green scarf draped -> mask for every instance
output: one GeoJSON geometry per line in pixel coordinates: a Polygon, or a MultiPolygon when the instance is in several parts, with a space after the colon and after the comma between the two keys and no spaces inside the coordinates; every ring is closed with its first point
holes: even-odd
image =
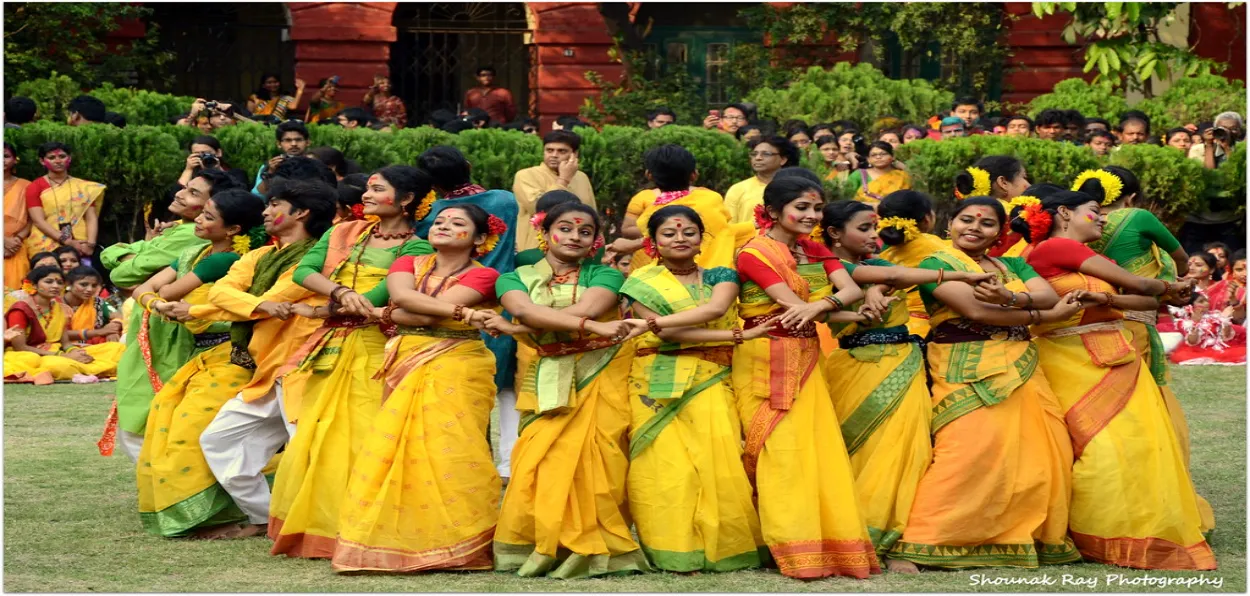
{"type": "MultiPolygon", "coordinates": [[[[316,243],[317,238],[308,238],[290,244],[282,248],[271,251],[259,259],[254,271],[252,283],[248,290],[249,295],[260,296],[269,290],[284,272],[296,266],[305,255],[316,243]]],[[[256,321],[233,322],[230,329],[232,353],[241,356],[247,353],[256,321]]],[[[251,363],[250,369],[256,367],[249,356],[246,361],[251,363]]]]}

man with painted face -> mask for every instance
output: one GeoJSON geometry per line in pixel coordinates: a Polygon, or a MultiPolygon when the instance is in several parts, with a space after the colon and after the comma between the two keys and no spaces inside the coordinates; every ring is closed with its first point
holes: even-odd
{"type": "Polygon", "coordinates": [[[106,187],[102,184],[73,177],[68,173],[72,162],[71,147],[60,142],[48,142],[39,147],[38,156],[47,173],[31,182],[26,188],[25,197],[29,217],[33,227],[26,243],[28,253],[51,252],[61,246],[70,246],[77,250],[86,264],[90,265],[90,258],[96,250],[99,210],[106,187]]]}
{"type": "Polygon", "coordinates": [[[322,181],[278,180],[271,190],[263,216],[265,231],[275,239],[274,243],[246,253],[209,291],[209,304],[190,306],[189,318],[232,321],[230,364],[253,371],[252,380],[227,402],[199,438],[203,455],[218,482],[249,520],[243,526],[230,525],[209,530],[205,537],[240,538],[264,534],[269,517],[270,490],[263,473],[268,462],[294,433],[293,425],[287,424],[282,405],[282,381],[278,376],[279,370],[324,321],[294,315],[295,305],[321,306],[327,303],[325,297],[303,288],[294,281],[295,268],[331,225],[336,212],[337,190],[322,181]]]}
{"type": "Polygon", "coordinates": [[[227,174],[219,170],[201,170],[175,195],[167,210],[180,219],[166,224],[160,224],[152,230],[144,240],[131,243],[116,243],[101,252],[101,262],[110,272],[110,281],[123,291],[133,289],[157,272],[165,268],[189,247],[205,244],[207,241],[194,235],[195,221],[208,201],[214,194],[237,187],[237,183],[227,174]]]}

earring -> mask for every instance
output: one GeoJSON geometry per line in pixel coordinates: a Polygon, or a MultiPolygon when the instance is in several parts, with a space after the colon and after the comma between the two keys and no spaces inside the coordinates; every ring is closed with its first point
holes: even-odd
{"type": "Polygon", "coordinates": [[[839,240],[835,240],[835,248],[840,248],[842,245],[840,241],[839,240]]]}

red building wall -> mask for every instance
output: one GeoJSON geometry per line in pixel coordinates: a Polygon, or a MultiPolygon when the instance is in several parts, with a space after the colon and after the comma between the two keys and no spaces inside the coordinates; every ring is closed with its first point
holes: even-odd
{"type": "Polygon", "coordinates": [[[340,77],[340,88],[336,99],[350,105],[359,103],[377,75],[389,75],[390,44],[396,40],[396,30],[392,23],[392,16],[396,6],[395,2],[287,2],[291,19],[290,35],[296,46],[295,77],[304,79],[308,86],[306,93],[310,97],[320,79],[335,75],[340,77]]]}

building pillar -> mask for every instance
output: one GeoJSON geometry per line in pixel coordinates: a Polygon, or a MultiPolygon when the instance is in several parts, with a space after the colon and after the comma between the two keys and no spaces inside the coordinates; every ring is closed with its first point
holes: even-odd
{"type": "Polygon", "coordinates": [[[321,79],[336,75],[340,77],[339,90],[336,100],[349,105],[360,104],[364,95],[372,84],[374,75],[389,76],[390,44],[396,40],[396,29],[392,24],[392,18],[397,2],[287,2],[290,15],[290,35],[295,44],[295,76],[304,80],[306,84],[304,106],[317,88],[317,83],[321,79]]]}
{"type": "MultiPolygon", "coordinates": [[[[539,122],[541,132],[549,131],[557,116],[577,115],[585,100],[598,96],[598,89],[584,77],[587,71],[597,71],[610,81],[618,81],[624,75],[625,67],[608,55],[614,44],[604,19],[595,2],[526,2],[531,15],[532,40],[536,50],[532,64],[531,91],[535,98],[535,116],[539,122]]],[[[516,98],[517,103],[523,105],[525,98],[516,98]]]]}

